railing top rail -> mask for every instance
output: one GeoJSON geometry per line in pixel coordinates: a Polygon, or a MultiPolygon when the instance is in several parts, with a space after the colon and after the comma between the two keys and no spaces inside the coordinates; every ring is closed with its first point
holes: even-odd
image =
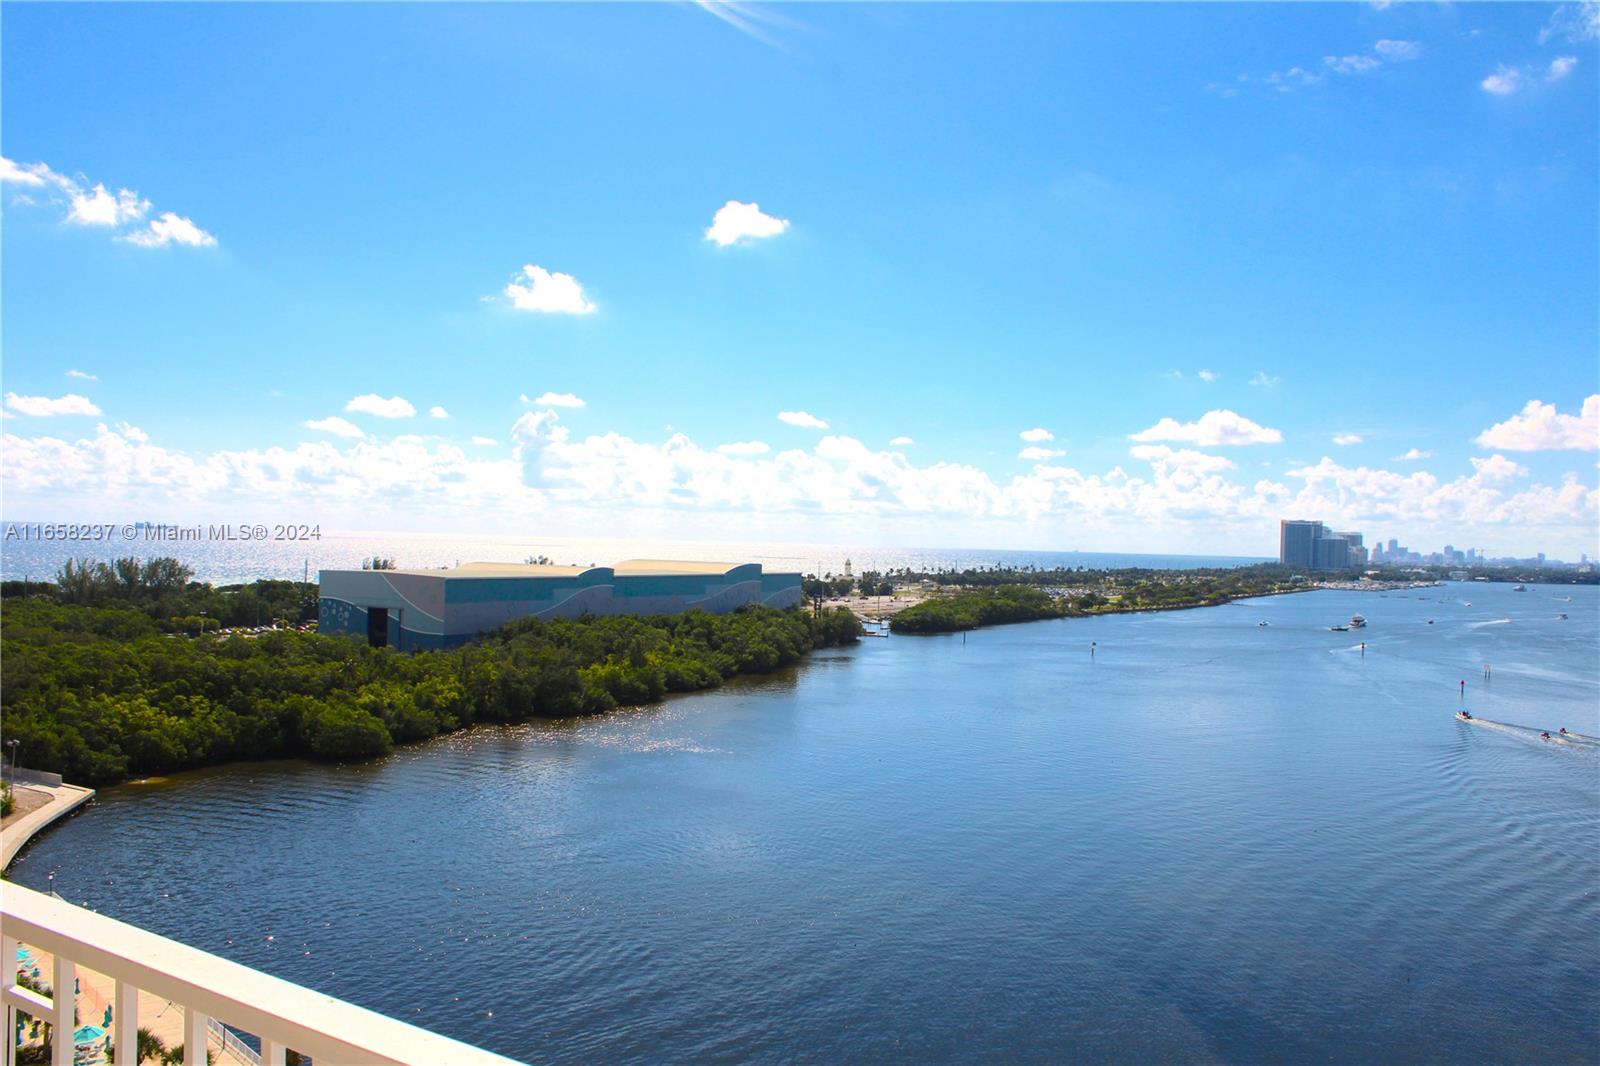
{"type": "Polygon", "coordinates": [[[0,889],[0,920],[6,936],[28,943],[312,1056],[318,1062],[435,1066],[516,1066],[515,1061],[253,969],[7,881],[0,889]]]}

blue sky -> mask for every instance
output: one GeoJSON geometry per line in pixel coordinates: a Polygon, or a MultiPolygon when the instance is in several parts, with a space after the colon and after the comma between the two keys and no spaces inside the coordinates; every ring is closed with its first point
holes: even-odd
{"type": "Polygon", "coordinates": [[[349,528],[580,533],[597,530],[890,544],[1272,553],[1278,517],[1317,517],[1428,549],[1449,542],[1515,554],[1596,552],[1600,429],[1600,153],[1594,4],[851,6],[5,5],[2,20],[5,517],[295,518],[349,528]]]}

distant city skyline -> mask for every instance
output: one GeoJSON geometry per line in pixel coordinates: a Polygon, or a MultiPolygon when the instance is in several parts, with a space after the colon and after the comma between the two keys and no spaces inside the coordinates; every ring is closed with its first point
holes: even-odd
{"type": "Polygon", "coordinates": [[[81,5],[7,4],[0,81],[6,102],[0,173],[5,519],[288,522],[366,529],[1273,556],[1272,524],[1288,514],[1415,544],[1473,543],[1500,557],[1600,551],[1600,25],[1595,5],[824,5],[708,11],[698,5],[81,5]]]}

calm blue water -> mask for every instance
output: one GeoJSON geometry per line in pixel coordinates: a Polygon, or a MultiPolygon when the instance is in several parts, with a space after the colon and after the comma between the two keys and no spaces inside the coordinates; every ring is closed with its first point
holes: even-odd
{"type": "Polygon", "coordinates": [[[1196,611],[1031,624],[951,637],[894,638],[816,655],[792,672],[599,720],[471,731],[355,769],[274,763],[189,775],[168,786],[116,788],[25,853],[12,875],[157,931],[392,1014],[531,1061],[844,1060],[1595,1062],[1600,1043],[1600,746],[1541,742],[1540,727],[1600,735],[1600,603],[1595,589],[1461,585],[1402,594],[1319,592],[1196,611]],[[1460,680],[1481,726],[1455,721],[1460,680]],[[1358,610],[1372,621],[1365,632],[1328,632],[1358,610]]]}
{"type": "Polygon", "coordinates": [[[430,568],[474,561],[520,562],[543,555],[560,564],[608,564],[631,558],[756,561],[771,570],[842,574],[847,560],[855,573],[910,567],[919,570],[1000,566],[1179,569],[1240,566],[1269,560],[1264,557],[1171,555],[1033,550],[921,548],[886,548],[858,545],[540,537],[439,535],[377,532],[328,532],[314,541],[152,541],[136,530],[136,539],[68,542],[13,539],[0,542],[0,579],[51,580],[68,559],[172,556],[188,564],[200,580],[224,583],[270,578],[315,579],[319,568],[355,568],[374,556],[393,558],[402,568],[430,568]]]}

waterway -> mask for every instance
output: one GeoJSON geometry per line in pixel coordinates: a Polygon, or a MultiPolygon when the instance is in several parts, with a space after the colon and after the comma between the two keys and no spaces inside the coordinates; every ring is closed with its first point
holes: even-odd
{"type": "Polygon", "coordinates": [[[23,853],[12,876],[167,935],[439,1031],[530,1061],[1066,1061],[1595,1062],[1600,1036],[1600,744],[1540,740],[1542,728],[1600,736],[1600,600],[1595,587],[1456,585],[1398,593],[1315,592],[1192,611],[1047,622],[927,638],[897,637],[815,654],[795,670],[599,719],[466,731],[361,767],[254,763],[113,789],[23,853]],[[1330,632],[1357,611],[1371,620],[1365,631],[1330,632]],[[1463,701],[1482,724],[1454,718],[1463,701]]]}

